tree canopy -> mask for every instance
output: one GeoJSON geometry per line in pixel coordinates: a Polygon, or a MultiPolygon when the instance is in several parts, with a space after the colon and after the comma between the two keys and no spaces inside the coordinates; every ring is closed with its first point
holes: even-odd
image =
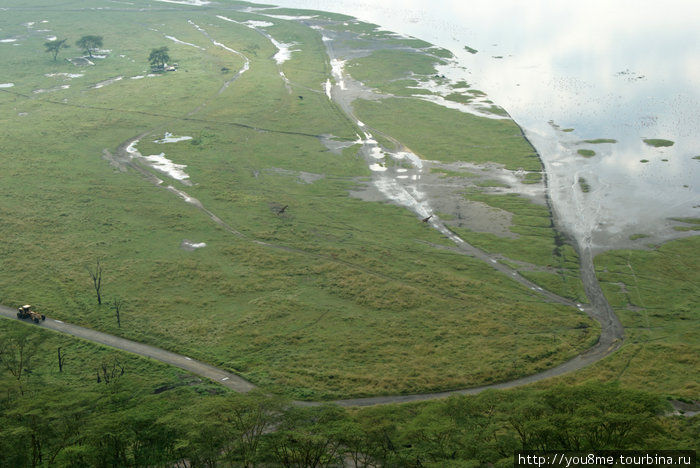
{"type": "Polygon", "coordinates": [[[164,46],[157,49],[152,49],[148,59],[150,63],[152,68],[156,69],[160,69],[164,68],[167,63],[170,59],[168,52],[168,47],[164,46]]]}
{"type": "Polygon", "coordinates": [[[62,49],[71,47],[66,43],[67,39],[60,39],[62,40],[57,40],[45,42],[46,52],[53,54],[53,60],[56,61],[58,53],[62,49]]]}
{"type": "Polygon", "coordinates": [[[102,47],[103,43],[103,37],[94,35],[87,35],[80,38],[76,43],[77,46],[83,50],[92,58],[93,58],[92,52],[98,48],[102,47]]]}

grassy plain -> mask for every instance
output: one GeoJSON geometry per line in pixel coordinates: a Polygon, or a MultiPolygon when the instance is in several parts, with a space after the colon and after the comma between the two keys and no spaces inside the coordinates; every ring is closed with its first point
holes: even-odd
{"type": "MultiPolygon", "coordinates": [[[[0,303],[11,305],[30,302],[47,315],[177,351],[240,373],[266,389],[305,399],[416,392],[472,386],[522,376],[567,360],[596,340],[594,323],[576,310],[542,302],[537,295],[475,260],[427,245],[448,243],[445,238],[400,207],[351,199],[347,193],[369,179],[370,172],[354,145],[334,154],[322,144],[320,135],[332,135],[348,144],[355,139],[356,126],[326,97],[321,85],[331,74],[319,33],[300,24],[236,11],[233,7],[193,8],[164,4],[156,7],[95,10],[73,1],[37,10],[9,0],[0,25],[3,35],[17,37],[19,45],[1,43],[0,83],[15,83],[0,90],[1,162],[0,303]],[[191,186],[150,171],[167,181],[156,187],[134,170],[120,171],[102,157],[140,135],[139,151],[145,155],[162,153],[177,164],[186,164],[191,186]],[[85,68],[52,59],[44,50],[47,33],[75,42],[82,34],[103,34],[108,56],[85,68]],[[291,58],[279,68],[272,59],[277,49],[259,32],[216,16],[242,21],[257,19],[276,23],[265,30],[279,41],[296,43],[291,58]],[[97,306],[87,270],[99,257],[104,264],[104,300],[124,299],[120,329],[108,304],[97,306]],[[165,45],[181,67],[177,72],[135,79],[148,73],[148,51],[165,45]],[[163,188],[168,185],[185,191],[240,234],[235,235],[213,222],[208,214],[163,188]],[[153,143],[167,131],[196,138],[171,145],[153,143]],[[226,87],[245,60],[212,41],[245,54],[251,68],[226,87]],[[207,247],[188,252],[180,248],[182,241],[206,242],[207,247]],[[50,33],[25,25],[45,23],[50,33]],[[57,73],[79,73],[81,77],[46,76],[57,73]],[[94,85],[118,77],[122,78],[97,89],[94,85]]],[[[538,159],[513,121],[483,119],[416,100],[387,99],[381,102],[356,101],[357,115],[429,160],[502,163],[508,169],[542,170],[538,159]]],[[[460,232],[482,249],[555,271],[532,269],[529,276],[558,293],[581,299],[574,251],[556,238],[547,208],[517,198],[474,193],[468,197],[513,211],[516,241],[460,232]]],[[[399,64],[380,68],[362,79],[381,81],[394,77],[418,55],[402,55],[399,64]]],[[[358,78],[369,72],[359,63],[348,70],[358,78]]],[[[373,28],[353,21],[347,30],[373,28]]],[[[419,72],[429,72],[428,60],[421,59],[419,72]]],[[[73,46],[58,57],[78,56],[73,46]]],[[[94,6],[113,7],[113,3],[94,0],[94,6]]]]}

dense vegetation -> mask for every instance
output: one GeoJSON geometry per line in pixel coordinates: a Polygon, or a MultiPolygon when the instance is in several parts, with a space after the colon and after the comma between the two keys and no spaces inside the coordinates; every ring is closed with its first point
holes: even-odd
{"type": "Polygon", "coordinates": [[[160,364],[27,325],[17,327],[5,320],[0,325],[4,337],[0,351],[0,465],[16,467],[59,466],[84,467],[152,467],[156,466],[223,467],[273,466],[338,467],[344,459],[351,466],[435,467],[454,466],[512,466],[512,451],[520,449],[552,450],[697,448],[698,418],[664,416],[667,406],[655,395],[610,384],[593,384],[483,393],[477,396],[455,396],[438,402],[348,410],[334,405],[298,406],[280,398],[258,393],[234,394],[160,364]],[[56,350],[60,348],[66,357],[60,372],[56,350]]]}

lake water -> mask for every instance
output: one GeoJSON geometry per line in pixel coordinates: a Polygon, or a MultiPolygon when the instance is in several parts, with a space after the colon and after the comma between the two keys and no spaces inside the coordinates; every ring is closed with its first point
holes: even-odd
{"type": "Polygon", "coordinates": [[[465,78],[473,87],[485,91],[494,102],[505,108],[524,130],[543,158],[548,175],[549,193],[561,225],[581,243],[597,250],[636,244],[628,238],[634,233],[650,236],[637,241],[638,246],[688,234],[674,230],[670,217],[700,217],[700,159],[692,159],[700,154],[700,33],[696,23],[700,15],[700,3],[692,0],[666,2],[607,0],[580,2],[452,0],[384,0],[380,5],[364,1],[274,0],[281,6],[339,12],[381,25],[385,29],[414,36],[453,51],[458,61],[439,71],[454,79],[465,78]],[[642,142],[650,137],[674,141],[671,147],[655,148],[642,142]],[[617,143],[589,144],[583,139],[615,139],[617,143]],[[584,179],[592,187],[587,194],[579,190],[579,179],[584,179]],[[581,148],[595,151],[595,156],[586,159],[577,153],[581,148]],[[465,46],[477,50],[471,54],[465,46]]]}

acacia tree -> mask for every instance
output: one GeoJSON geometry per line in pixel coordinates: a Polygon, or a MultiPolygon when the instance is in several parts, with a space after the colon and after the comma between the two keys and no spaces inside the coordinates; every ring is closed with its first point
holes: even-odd
{"type": "Polygon", "coordinates": [[[62,40],[57,40],[45,42],[46,52],[53,54],[53,60],[56,62],[58,53],[61,49],[65,49],[71,47],[66,43],[67,39],[60,39],[62,40]]]}
{"type": "Polygon", "coordinates": [[[24,388],[22,385],[22,379],[26,379],[26,371],[30,366],[31,361],[37,350],[38,341],[36,336],[23,328],[16,331],[11,332],[4,336],[0,344],[0,361],[1,367],[7,370],[17,381],[19,389],[21,395],[24,395],[24,388]]]}
{"type": "Polygon", "coordinates": [[[90,58],[93,58],[92,52],[98,48],[102,47],[103,43],[103,37],[94,35],[87,35],[80,38],[76,43],[77,46],[82,49],[88,54],[90,58]]]}
{"type": "Polygon", "coordinates": [[[163,69],[165,65],[170,59],[168,53],[169,47],[165,46],[157,49],[152,49],[148,59],[150,63],[152,68],[157,69],[163,69]]]}

